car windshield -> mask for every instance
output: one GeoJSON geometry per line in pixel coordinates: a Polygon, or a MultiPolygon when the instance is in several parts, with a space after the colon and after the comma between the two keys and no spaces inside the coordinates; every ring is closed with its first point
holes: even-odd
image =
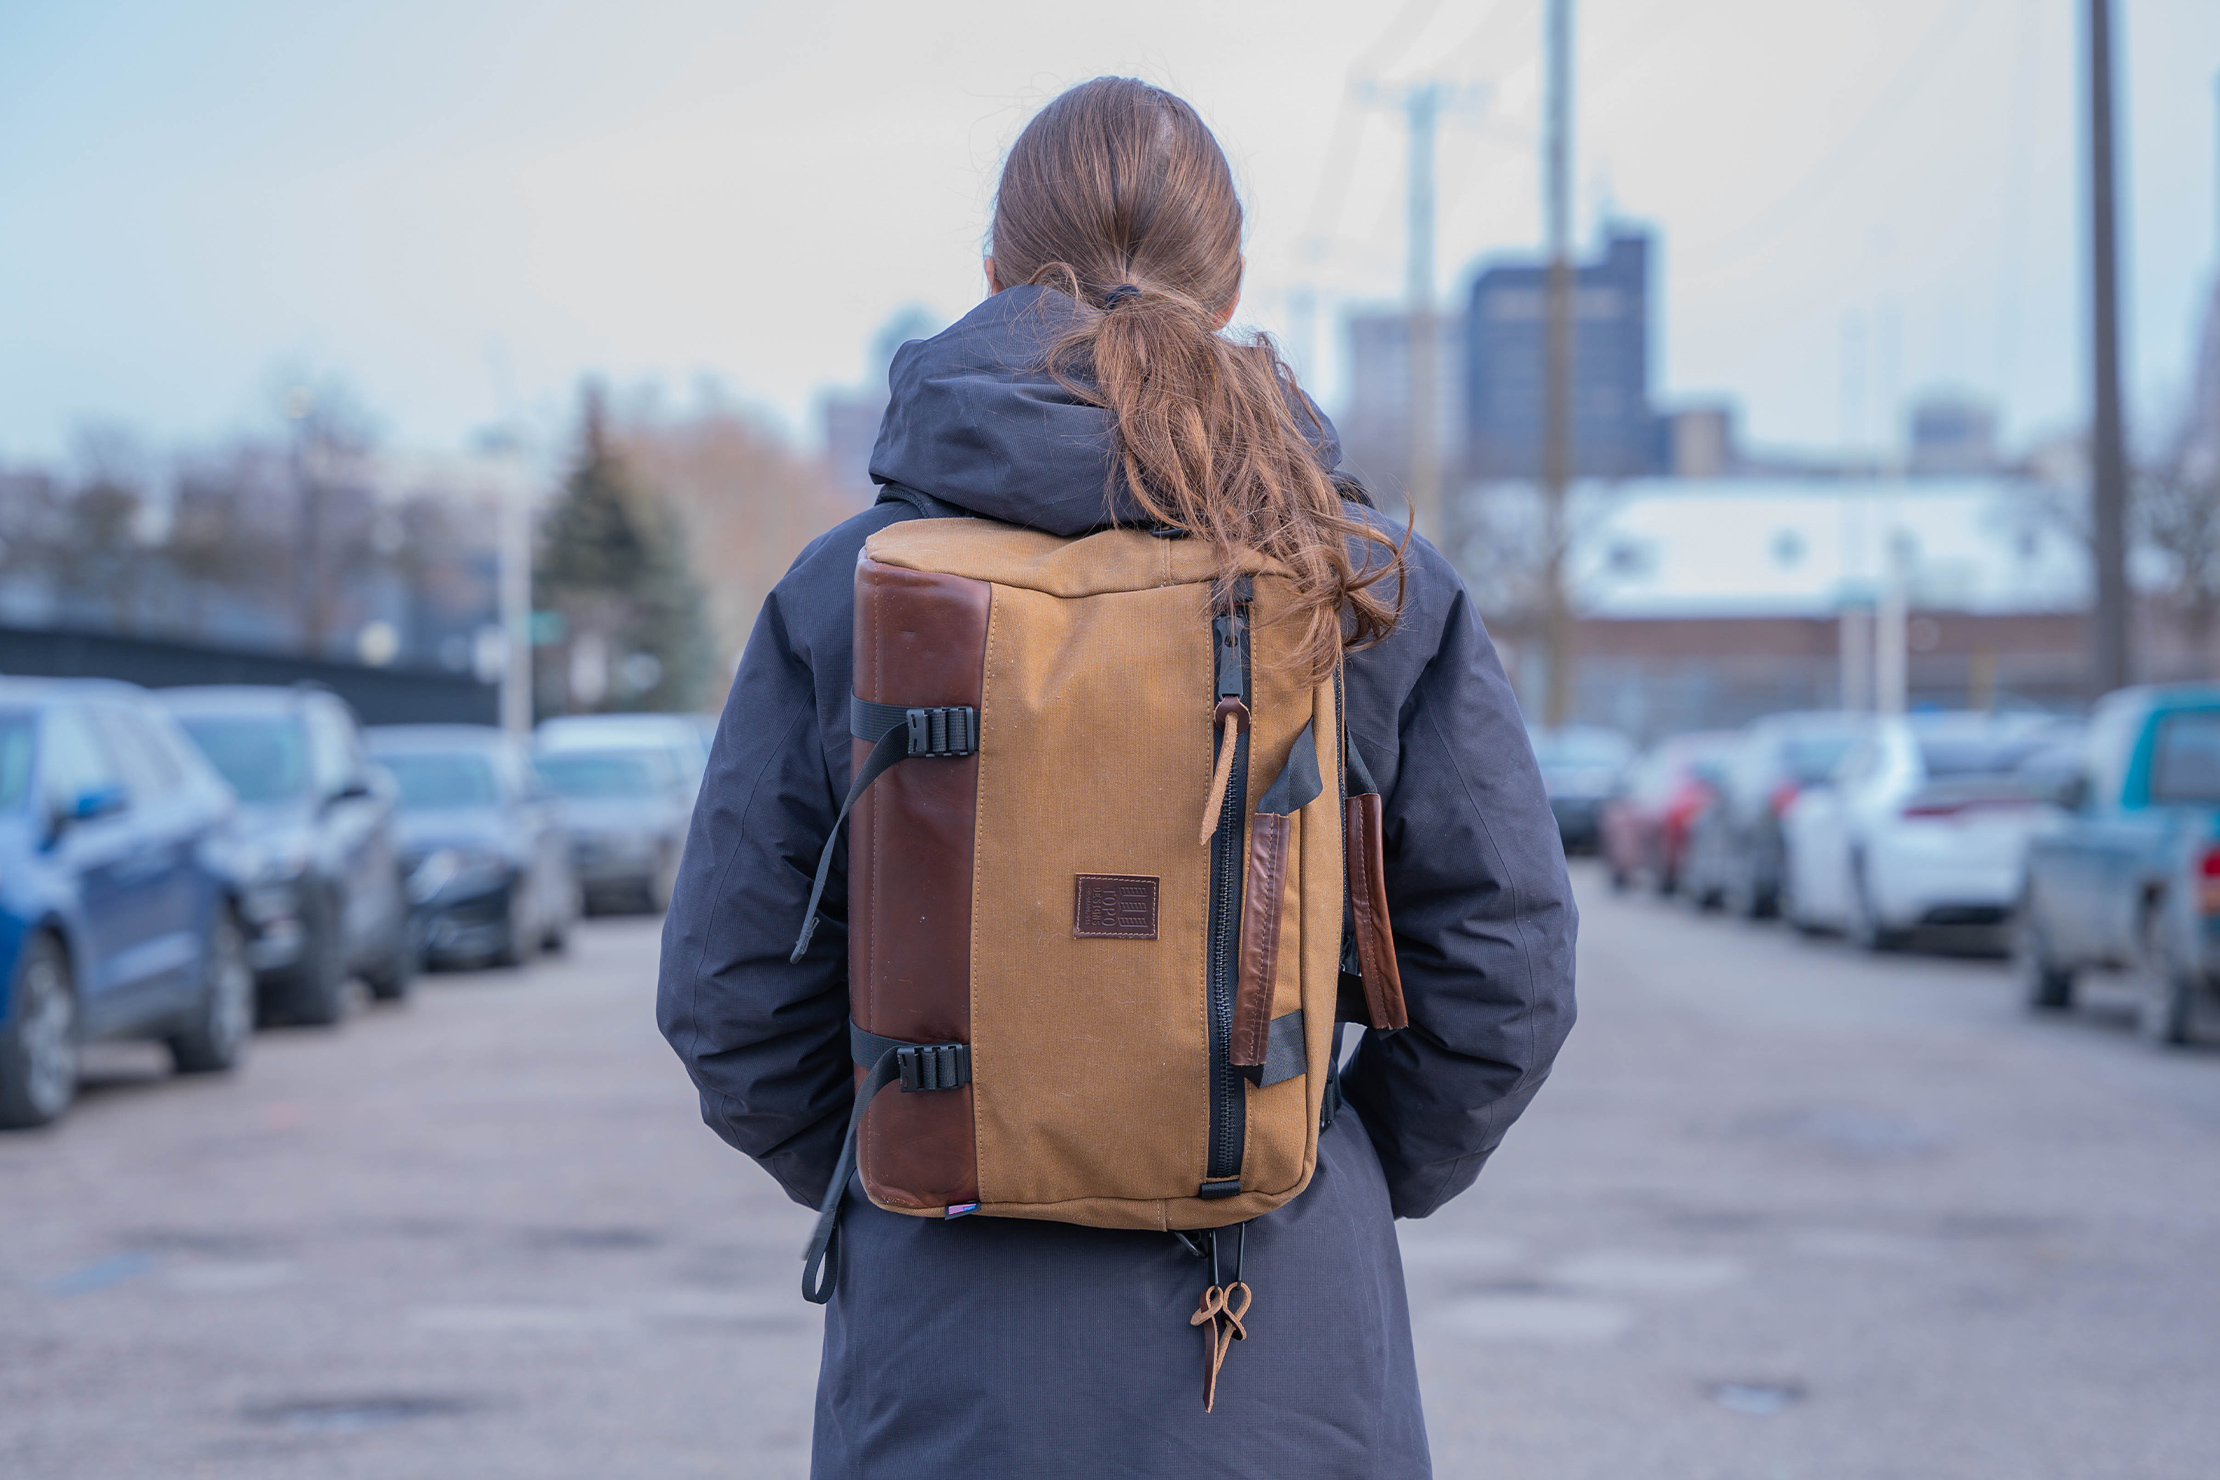
{"type": "Polygon", "coordinates": [[[1614,732],[1595,730],[1569,730],[1552,733],[1540,732],[1533,736],[1538,765],[1546,769],[1606,769],[1620,766],[1628,760],[1631,749],[1629,742],[1614,732]]]}
{"type": "Polygon", "coordinates": [[[1918,746],[1925,774],[1930,779],[2004,775],[2016,771],[2045,746],[2040,736],[1970,733],[1921,737],[1918,746]]]}
{"type": "Polygon", "coordinates": [[[405,811],[497,806],[501,796],[492,761],[483,754],[464,752],[409,751],[384,753],[377,758],[393,776],[398,787],[400,805],[405,811]]]}
{"type": "Polygon", "coordinates": [[[307,739],[304,726],[293,716],[243,714],[215,716],[180,716],[180,723],[213,765],[233,787],[242,801],[253,803],[275,801],[299,796],[307,790],[309,778],[307,739]]]}
{"type": "Polygon", "coordinates": [[[1853,732],[1811,732],[1789,735],[1784,739],[1781,752],[1784,774],[1801,784],[1808,785],[1829,779],[1859,737],[1853,732]]]}
{"type": "Polygon", "coordinates": [[[2220,710],[2182,711],[2161,717],[2156,731],[2150,782],[2151,801],[2163,803],[2220,803],[2220,710]]]}
{"type": "Polygon", "coordinates": [[[22,805],[29,793],[36,734],[35,716],[23,711],[0,712],[0,810],[14,810],[22,805]]]}
{"type": "Polygon", "coordinates": [[[550,789],[560,796],[574,798],[652,797],[665,783],[665,757],[659,752],[627,750],[561,752],[539,756],[537,766],[550,789]]]}

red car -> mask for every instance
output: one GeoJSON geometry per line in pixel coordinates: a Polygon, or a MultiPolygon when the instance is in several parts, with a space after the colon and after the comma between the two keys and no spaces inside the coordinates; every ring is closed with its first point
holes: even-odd
{"type": "Polygon", "coordinates": [[[1658,742],[1629,768],[1622,790],[1605,803],[1601,816],[1602,850],[1614,888],[1625,890],[1645,874],[1662,894],[1675,890],[1691,823],[1713,798],[1716,768],[1738,736],[1733,731],[1687,733],[1658,742]]]}

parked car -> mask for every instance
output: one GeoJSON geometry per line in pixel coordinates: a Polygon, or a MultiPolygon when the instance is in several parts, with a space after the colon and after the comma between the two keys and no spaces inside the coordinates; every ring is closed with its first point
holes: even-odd
{"type": "Polygon", "coordinates": [[[1719,781],[1720,765],[1737,737],[1732,731],[1686,733],[1659,742],[1629,766],[1621,789],[1604,803],[1600,816],[1601,847],[1614,888],[1627,889],[1640,877],[1647,877],[1661,894],[1675,891],[1690,825],[1712,798],[1719,781]]]}
{"type": "Polygon", "coordinates": [[[559,716],[542,721],[534,733],[536,751],[544,755],[571,749],[654,748],[666,750],[677,767],[697,792],[706,767],[715,721],[713,717],[688,713],[641,712],[559,716]]]}
{"type": "Polygon", "coordinates": [[[419,935],[428,962],[516,965],[543,949],[560,949],[582,907],[568,839],[523,744],[494,727],[469,725],[374,726],[364,733],[371,755],[391,773],[398,790],[398,828],[409,897],[420,918],[419,935]]]}
{"type": "Polygon", "coordinates": [[[367,759],[354,712],[337,696],[311,687],[175,687],[157,695],[237,794],[241,804],[234,824],[241,886],[241,913],[265,1019],[329,1025],[344,1016],[347,979],[359,975],[377,999],[396,1000],[409,994],[417,955],[395,831],[396,794],[392,779],[367,759]]]}
{"type": "Polygon", "coordinates": [[[222,857],[234,797],[169,717],[137,687],[103,681],[0,679],[0,1083],[0,1128],[44,1124],[62,1113],[76,1094],[80,1045],[99,1038],[161,1040],[181,1074],[229,1070],[240,1061],[252,1031],[253,991],[233,881],[222,857]]]}
{"type": "Polygon", "coordinates": [[[2062,797],[2071,813],[2059,827],[2034,839],[2028,851],[2015,931],[2015,955],[2030,1006],[2052,1009],[2072,1007],[2081,977],[2093,971],[2124,971],[2134,986],[2141,1030],[2156,1042],[2183,1043],[2210,1026],[2216,980],[2220,982],[2220,688],[2143,687],[2116,692],[2099,703],[2088,728],[2082,768],[2062,797]]]}
{"type": "Polygon", "coordinates": [[[1529,735],[1566,853],[1596,852],[1600,842],[1600,815],[1604,802],[1617,791],[1623,774],[1635,751],[1631,741],[1616,731],[1596,726],[1566,726],[1555,730],[1531,729],[1529,735]]]}
{"type": "Polygon", "coordinates": [[[638,746],[591,748],[581,747],[542,751],[536,759],[540,774],[553,797],[556,815],[571,840],[574,864],[588,908],[641,907],[660,913],[670,902],[700,777],[681,769],[682,761],[667,747],[638,746]]]}
{"type": "Polygon", "coordinates": [[[1827,786],[1803,791],[1781,818],[1785,849],[1780,905],[1783,916],[1806,931],[1841,930],[1867,949],[1892,949],[1921,927],[2001,927],[2021,893],[2024,856],[2030,839],[2060,818],[2049,791],[2022,775],[2023,766],[2054,742],[2060,724],[2043,716],[1941,713],[1885,718],[1846,757],[1827,786]]]}
{"type": "Polygon", "coordinates": [[[1681,892],[1701,909],[1723,906],[1751,918],[1768,916],[1777,909],[1783,854],[1781,816],[1803,791],[1824,785],[1854,744],[1870,730],[1872,716],[1842,711],[1803,711],[1766,716],[1746,726],[1724,760],[1716,799],[1692,822],[1681,892]]]}

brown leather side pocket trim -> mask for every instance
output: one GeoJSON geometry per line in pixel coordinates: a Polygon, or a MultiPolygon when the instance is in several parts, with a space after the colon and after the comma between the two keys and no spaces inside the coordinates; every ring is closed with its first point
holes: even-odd
{"type": "Polygon", "coordinates": [[[1262,1067],[1269,1051],[1271,1007],[1277,971],[1282,903],[1286,884],[1291,818],[1261,811],[1254,816],[1245,886],[1237,985],[1227,1061],[1238,1067],[1262,1067]]]}
{"type": "Polygon", "coordinates": [[[1376,793],[1360,793],[1346,798],[1345,811],[1348,888],[1370,1026],[1384,1031],[1405,1028],[1408,1022],[1384,888],[1384,826],[1381,796],[1376,793]]]}
{"type": "MultiPolygon", "coordinates": [[[[980,756],[918,758],[893,767],[860,797],[850,822],[849,992],[851,1017],[867,1031],[910,1042],[970,1042],[970,946],[980,756]]],[[[993,599],[989,583],[862,560],[856,569],[853,692],[867,700],[925,707],[983,706],[984,661],[993,599]]],[[[866,1191],[883,1206],[928,1210],[979,1200],[973,1085],[947,1091],[879,1094],[867,1110],[858,1152],[866,1191]]],[[[860,766],[871,745],[852,740],[852,765],[860,766]]]]}

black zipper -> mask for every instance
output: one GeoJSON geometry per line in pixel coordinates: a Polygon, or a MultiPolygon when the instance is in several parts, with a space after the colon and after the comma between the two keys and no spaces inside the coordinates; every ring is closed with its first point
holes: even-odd
{"type": "MultiPolygon", "coordinates": [[[[1250,726],[1242,715],[1230,776],[1212,846],[1212,889],[1207,970],[1207,1012],[1210,1054],[1210,1135],[1203,1196],[1225,1196],[1238,1192],[1245,1137],[1244,1078],[1230,1062],[1230,1039],[1237,982],[1238,933],[1242,906],[1242,859],[1250,726]]],[[[1249,582],[1244,578],[1231,611],[1213,617],[1216,701],[1238,700],[1246,710],[1250,691],[1249,582]]]]}

